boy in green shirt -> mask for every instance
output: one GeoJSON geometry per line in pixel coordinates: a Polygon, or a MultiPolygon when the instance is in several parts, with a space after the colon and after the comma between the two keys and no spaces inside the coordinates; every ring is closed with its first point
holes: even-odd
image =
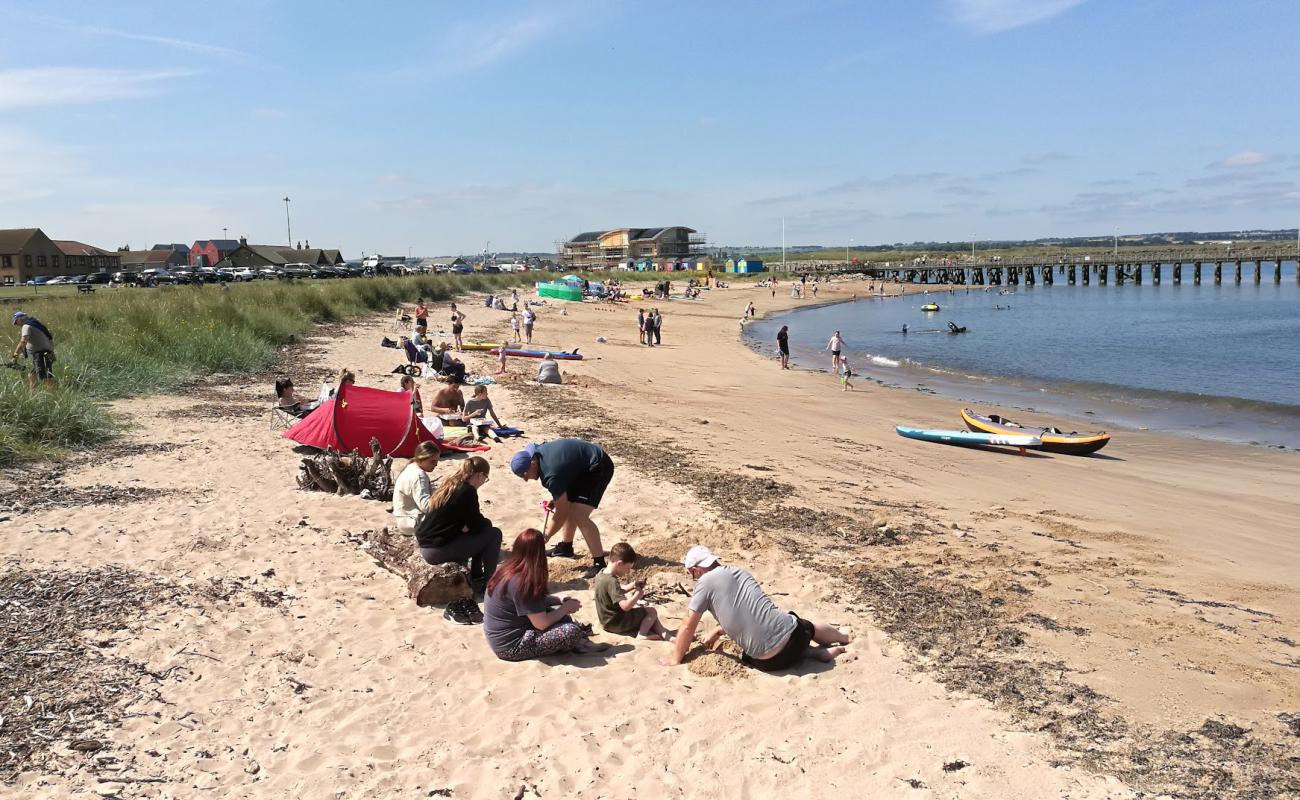
{"type": "Polygon", "coordinates": [[[630,576],[638,556],[631,545],[621,541],[609,550],[609,566],[600,572],[594,584],[595,603],[599,620],[605,632],[634,636],[638,634],[649,640],[668,641],[672,635],[660,624],[655,608],[636,605],[645,595],[645,580],[640,580],[624,584],[620,581],[630,576]]]}

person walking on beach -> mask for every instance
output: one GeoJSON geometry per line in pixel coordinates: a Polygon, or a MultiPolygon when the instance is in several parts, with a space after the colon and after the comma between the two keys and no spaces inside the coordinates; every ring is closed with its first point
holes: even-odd
{"type": "Polygon", "coordinates": [[[524,481],[537,480],[552,494],[553,514],[544,533],[547,541],[558,532],[562,533],[561,540],[547,554],[553,557],[576,558],[573,543],[577,530],[581,531],[593,559],[587,578],[593,576],[607,565],[599,528],[590,516],[599,505],[614,473],[614,462],[600,446],[584,440],[569,438],[531,444],[513,455],[510,469],[524,481]]]}
{"type": "Polygon", "coordinates": [[[455,303],[451,303],[450,307],[451,313],[451,329],[455,351],[463,351],[462,335],[463,331],[463,323],[467,316],[458,310],[455,303]]]}
{"type": "Polygon", "coordinates": [[[741,568],[721,565],[720,559],[706,547],[697,545],[688,549],[683,564],[697,583],[688,605],[689,613],[677,633],[673,654],[660,660],[665,667],[681,664],[692,644],[695,631],[705,612],[711,613],[720,626],[704,638],[705,649],[715,649],[724,635],[736,642],[743,652],[742,663],[767,672],[779,671],[795,666],[805,657],[829,663],[844,652],[852,637],[829,625],[805,620],[794,613],[781,610],[764,591],[752,575],[741,568]]]}
{"type": "Polygon", "coordinates": [[[57,385],[51,368],[55,360],[53,335],[43,323],[22,311],[16,311],[12,317],[12,325],[20,326],[20,337],[12,355],[14,363],[23,352],[32,362],[27,377],[30,386],[34,388],[42,382],[49,386],[57,385]]]}
{"type": "Polygon", "coordinates": [[[526,344],[532,344],[532,339],[534,324],[536,320],[536,314],[531,307],[526,306],[523,313],[523,324],[526,344]]]}
{"type": "Polygon", "coordinates": [[[498,658],[507,661],[520,661],[569,652],[584,654],[605,651],[609,645],[592,643],[586,632],[571,617],[582,605],[576,598],[547,595],[549,576],[542,533],[531,527],[521,532],[512,545],[510,556],[491,577],[487,585],[484,606],[484,634],[489,647],[498,658]]]}
{"type": "Polygon", "coordinates": [[[776,336],[778,347],[780,364],[782,369],[789,369],[789,356],[790,358],[788,339],[788,326],[782,326],[776,336]]]}
{"type": "Polygon", "coordinates": [[[839,373],[841,354],[843,343],[840,332],[837,330],[828,342],[826,349],[830,351],[832,355],[832,367],[835,374],[839,373]]]}
{"type": "Polygon", "coordinates": [[[840,365],[842,372],[841,380],[844,392],[854,389],[850,381],[853,374],[852,369],[848,361],[847,357],[842,356],[840,360],[840,365]]]}
{"type": "Polygon", "coordinates": [[[639,343],[644,344],[646,343],[646,317],[644,309],[639,309],[637,318],[639,330],[639,343]]]}

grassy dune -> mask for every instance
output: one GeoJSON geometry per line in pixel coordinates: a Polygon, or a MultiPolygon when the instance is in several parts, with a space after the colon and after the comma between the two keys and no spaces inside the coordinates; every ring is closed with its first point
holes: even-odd
{"type": "MultiPolygon", "coordinates": [[[[358,279],[309,282],[260,282],[232,285],[228,291],[213,286],[102,290],[87,298],[36,300],[21,307],[49,326],[56,339],[58,390],[29,389],[21,372],[0,369],[0,467],[56,454],[63,450],[93,446],[112,437],[119,428],[103,404],[110,399],[167,390],[207,374],[252,372],[269,367],[281,346],[301,340],[318,323],[343,321],[413,302],[418,295],[431,302],[446,301],[467,292],[531,285],[539,276],[535,273],[515,274],[358,279]]],[[[688,275],[619,274],[620,281],[673,278],[684,283],[688,275]]],[[[9,348],[16,344],[18,329],[10,325],[6,339],[9,348]]]]}

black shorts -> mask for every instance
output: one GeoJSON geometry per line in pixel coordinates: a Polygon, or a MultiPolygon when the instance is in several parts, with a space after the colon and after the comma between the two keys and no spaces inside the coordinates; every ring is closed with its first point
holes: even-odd
{"type": "Polygon", "coordinates": [[[612,479],[614,472],[614,465],[611,459],[606,455],[595,470],[584,474],[574,481],[567,491],[567,497],[570,502],[584,504],[594,508],[598,508],[604,493],[612,479]]]}
{"type": "Polygon", "coordinates": [[[773,672],[788,668],[799,662],[811,644],[814,633],[814,624],[799,617],[793,612],[789,613],[795,620],[795,628],[783,649],[773,657],[766,659],[758,659],[745,655],[741,661],[762,671],[773,672]]]}
{"type": "Polygon", "coordinates": [[[840,356],[841,352],[840,350],[834,350],[832,351],[831,351],[833,356],[838,358],[840,356]]]}
{"type": "Polygon", "coordinates": [[[463,326],[459,324],[452,326],[452,331],[453,335],[461,335],[463,331],[463,326]]]}
{"type": "Polygon", "coordinates": [[[30,372],[34,376],[39,380],[45,380],[53,377],[52,366],[54,362],[54,353],[51,351],[39,351],[31,354],[32,366],[30,372]]]}

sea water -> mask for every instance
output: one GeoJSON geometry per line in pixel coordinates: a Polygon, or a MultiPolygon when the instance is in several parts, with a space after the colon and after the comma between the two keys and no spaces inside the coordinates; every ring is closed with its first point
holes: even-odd
{"type": "MultiPolygon", "coordinates": [[[[1283,265],[1283,282],[1274,285],[1271,264],[1264,271],[1262,284],[1254,284],[1252,265],[1245,265],[1242,284],[1234,284],[1231,266],[1225,269],[1225,283],[1214,286],[1212,269],[1205,269],[1201,286],[1193,285],[1190,267],[1183,267],[1183,284],[1174,286],[1168,265],[1158,287],[1147,270],[1143,284],[1073,286],[1061,282],[1048,286],[935,288],[927,294],[859,300],[784,312],[747,327],[745,339],[762,352],[774,352],[776,329],[788,324],[793,360],[799,365],[830,369],[827,339],[839,329],[855,372],[862,378],[954,398],[985,412],[1014,417],[1011,409],[1094,417],[1096,426],[1142,428],[1279,447],[1300,448],[1300,293],[1294,261],[1283,265]],[[967,328],[966,334],[949,334],[948,321],[967,328]],[[940,312],[922,312],[922,304],[938,303],[940,312]]],[[[954,408],[953,428],[963,427],[954,408]]],[[[784,280],[777,291],[789,292],[784,280]]]]}

